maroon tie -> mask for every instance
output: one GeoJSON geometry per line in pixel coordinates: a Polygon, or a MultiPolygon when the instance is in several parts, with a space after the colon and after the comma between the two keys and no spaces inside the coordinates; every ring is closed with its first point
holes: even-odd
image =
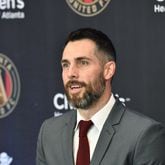
{"type": "Polygon", "coordinates": [[[79,146],[77,154],[77,158],[76,165],[89,165],[90,163],[90,152],[88,140],[87,135],[87,133],[89,129],[92,125],[93,124],[92,121],[85,121],[81,120],[79,123],[79,146]]]}

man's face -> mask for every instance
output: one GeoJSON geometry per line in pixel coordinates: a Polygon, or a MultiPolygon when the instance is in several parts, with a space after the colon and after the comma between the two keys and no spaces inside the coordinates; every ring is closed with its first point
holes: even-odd
{"type": "Polygon", "coordinates": [[[105,81],[103,75],[103,68],[100,61],[99,60],[96,55],[97,52],[96,49],[95,43],[92,41],[87,39],[83,39],[78,41],[70,42],[67,44],[64,50],[63,55],[61,62],[63,71],[62,70],[62,75],[64,86],[68,100],[74,107],[82,109],[86,109],[93,105],[95,101],[97,101],[102,95],[104,91],[105,87],[105,81]]]}

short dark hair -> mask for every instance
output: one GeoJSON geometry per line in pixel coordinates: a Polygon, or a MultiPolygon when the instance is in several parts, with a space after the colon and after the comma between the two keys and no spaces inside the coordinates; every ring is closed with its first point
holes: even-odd
{"type": "Polygon", "coordinates": [[[93,41],[96,45],[98,49],[99,50],[103,51],[106,55],[109,61],[112,60],[116,62],[116,52],[111,40],[110,39],[107,35],[100,31],[92,28],[81,28],[79,29],[74,31],[69,34],[67,38],[64,46],[66,46],[68,42],[73,41],[85,39],[89,39],[93,41]]]}

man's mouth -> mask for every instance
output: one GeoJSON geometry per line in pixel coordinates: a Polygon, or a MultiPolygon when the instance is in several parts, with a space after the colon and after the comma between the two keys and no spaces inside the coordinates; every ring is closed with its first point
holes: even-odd
{"type": "Polygon", "coordinates": [[[78,89],[82,87],[81,85],[78,85],[74,84],[76,85],[72,85],[71,84],[70,89],[78,89]]]}
{"type": "Polygon", "coordinates": [[[84,87],[84,83],[79,82],[75,81],[71,81],[67,83],[66,87],[71,90],[69,91],[73,94],[79,93],[82,88],[84,87]]]}

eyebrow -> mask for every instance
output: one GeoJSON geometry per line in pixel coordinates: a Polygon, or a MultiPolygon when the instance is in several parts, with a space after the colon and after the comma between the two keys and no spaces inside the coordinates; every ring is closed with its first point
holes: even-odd
{"type": "Polygon", "coordinates": [[[64,63],[70,62],[66,59],[62,59],[61,62],[61,64],[64,63]]]}
{"type": "MultiPolygon", "coordinates": [[[[91,59],[85,56],[81,56],[83,57],[79,57],[75,58],[76,61],[87,60],[91,61],[91,59]]],[[[65,59],[62,59],[61,61],[61,65],[63,63],[69,63],[69,60],[65,59]]]]}
{"type": "Polygon", "coordinates": [[[91,59],[85,56],[81,56],[83,57],[78,57],[77,56],[76,61],[86,60],[89,60],[90,62],[91,59]]]}

